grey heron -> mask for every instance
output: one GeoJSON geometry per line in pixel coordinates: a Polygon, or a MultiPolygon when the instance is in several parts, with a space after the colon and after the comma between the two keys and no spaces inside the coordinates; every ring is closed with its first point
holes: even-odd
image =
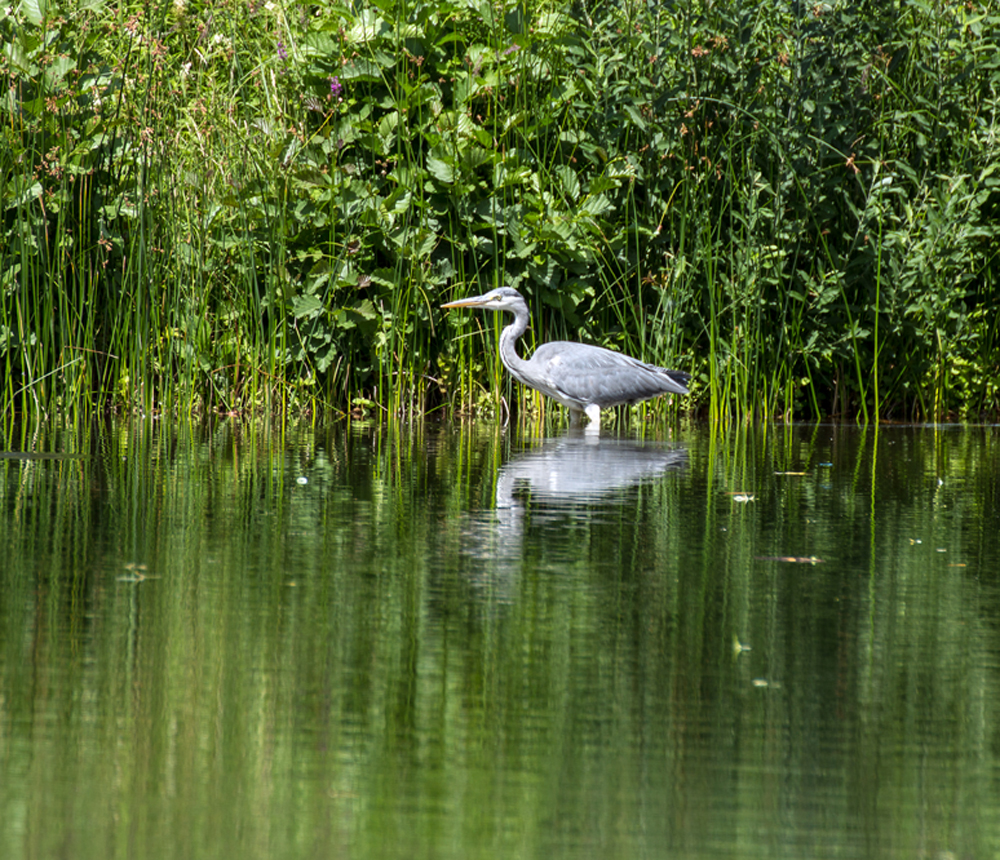
{"type": "Polygon", "coordinates": [[[517,354],[516,343],[529,326],[529,310],[523,297],[513,288],[502,287],[481,295],[446,303],[441,308],[478,307],[513,313],[514,321],[503,329],[499,341],[499,354],[503,364],[515,379],[566,406],[570,410],[571,424],[577,424],[585,414],[594,430],[599,430],[601,408],[634,403],[668,393],[688,394],[689,373],[667,369],[600,347],[573,342],[555,341],[540,345],[529,359],[523,359],[517,354]]]}

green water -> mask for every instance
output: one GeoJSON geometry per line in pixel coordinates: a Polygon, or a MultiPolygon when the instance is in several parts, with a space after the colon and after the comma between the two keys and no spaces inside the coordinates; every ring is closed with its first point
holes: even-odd
{"type": "Polygon", "coordinates": [[[34,442],[35,451],[72,453],[74,458],[0,458],[0,858],[26,858],[643,858],[992,858],[1000,856],[1000,429],[793,427],[712,435],[697,429],[646,439],[525,438],[492,430],[331,428],[268,433],[231,423],[194,431],[148,423],[90,432],[53,432],[34,442]]]}

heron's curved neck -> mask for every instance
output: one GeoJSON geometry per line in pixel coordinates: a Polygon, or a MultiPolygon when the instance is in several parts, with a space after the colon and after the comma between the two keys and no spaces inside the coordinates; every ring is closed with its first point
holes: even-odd
{"type": "Polygon", "coordinates": [[[501,359],[508,371],[518,379],[522,379],[522,371],[527,363],[518,354],[516,348],[516,342],[527,330],[529,323],[529,314],[526,306],[510,309],[514,316],[514,321],[503,329],[500,336],[499,345],[499,351],[501,359]]]}

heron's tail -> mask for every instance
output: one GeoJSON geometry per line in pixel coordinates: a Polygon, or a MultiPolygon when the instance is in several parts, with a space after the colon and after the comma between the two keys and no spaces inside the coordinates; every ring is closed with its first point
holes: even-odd
{"type": "Polygon", "coordinates": [[[692,375],[683,371],[662,369],[662,373],[675,383],[681,387],[683,391],[677,393],[688,393],[687,385],[692,375]]]}

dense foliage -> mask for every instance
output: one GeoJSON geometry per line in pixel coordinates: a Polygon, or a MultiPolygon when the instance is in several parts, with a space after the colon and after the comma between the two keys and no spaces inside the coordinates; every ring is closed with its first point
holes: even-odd
{"type": "Polygon", "coordinates": [[[0,12],[0,205],[0,358],[5,409],[72,410],[94,407],[154,411],[413,410],[490,406],[503,387],[491,319],[439,312],[441,301],[510,284],[531,297],[537,339],[572,336],[693,372],[695,394],[685,405],[713,416],[971,417],[1000,410],[998,288],[1000,13],[991,2],[677,3],[378,1],[304,6],[230,0],[147,5],[25,0],[0,12]]]}

